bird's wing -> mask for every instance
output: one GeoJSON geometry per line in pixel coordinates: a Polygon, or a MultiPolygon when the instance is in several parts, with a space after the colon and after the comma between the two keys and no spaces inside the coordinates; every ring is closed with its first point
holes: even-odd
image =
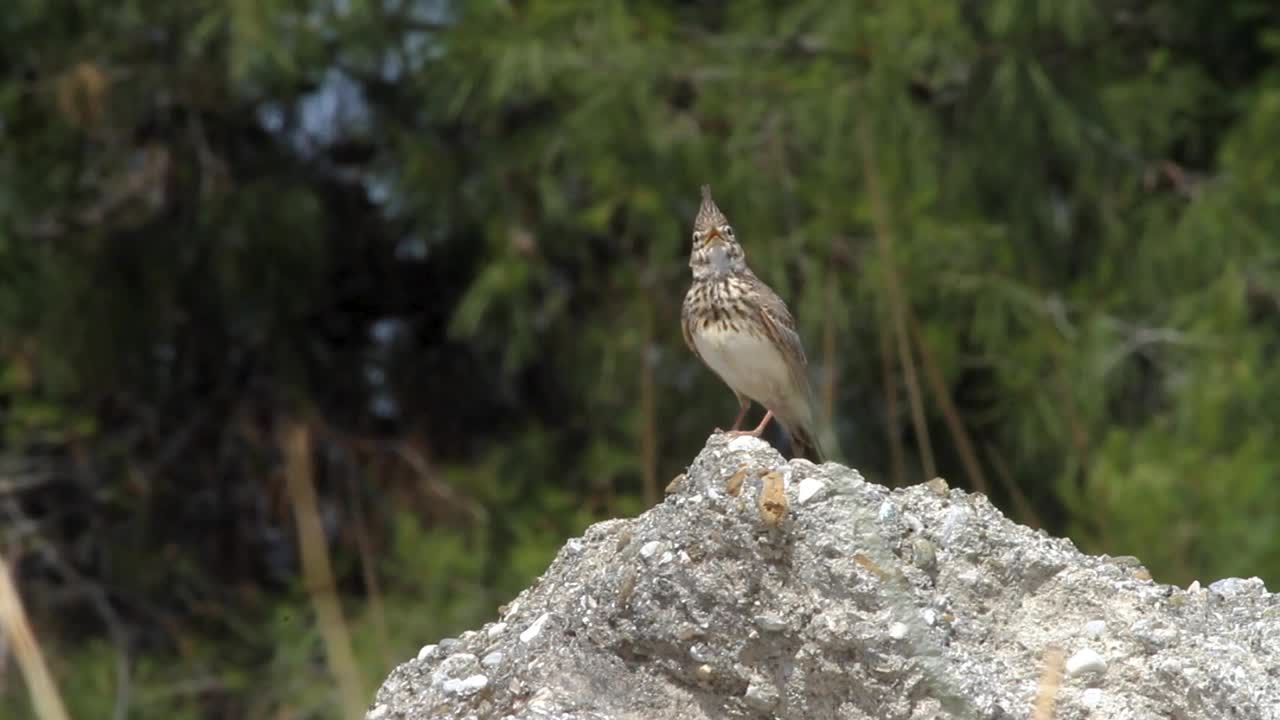
{"type": "Polygon", "coordinates": [[[697,359],[702,360],[693,338],[692,317],[690,298],[692,295],[692,291],[687,297],[682,307],[682,332],[684,340],[697,359]]]}
{"type": "Polygon", "coordinates": [[[786,348],[789,359],[795,361],[799,368],[807,367],[807,359],[799,336],[796,330],[796,323],[785,303],[774,291],[762,282],[756,279],[760,300],[760,310],[766,327],[773,338],[782,346],[786,348]]]}

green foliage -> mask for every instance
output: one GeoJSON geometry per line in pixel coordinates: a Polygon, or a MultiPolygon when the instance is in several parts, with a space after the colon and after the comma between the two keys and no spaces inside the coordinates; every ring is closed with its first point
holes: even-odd
{"type": "Polygon", "coordinates": [[[685,349],[677,327],[698,185],[711,182],[757,270],[795,309],[810,362],[844,459],[883,483],[896,480],[891,447],[905,448],[905,482],[923,481],[928,455],[954,484],[974,486],[943,402],[955,404],[996,503],[1095,552],[1138,554],[1162,581],[1240,574],[1280,581],[1276,450],[1280,297],[1280,36],[1267,3],[995,2],[505,2],[131,2],[16,3],[1,15],[0,186],[0,465],[21,489],[0,497],[6,544],[76,716],[116,703],[121,645],[89,598],[100,592],[128,633],[129,717],[334,717],[331,683],[298,564],[274,432],[296,415],[316,418],[316,479],[345,612],[368,686],[423,643],[481,622],[545,568],[562,541],[598,519],[637,513],[736,409],[731,394],[685,349]],[[923,376],[926,454],[906,397],[907,363],[898,355],[888,278],[901,278],[916,370],[937,366],[944,397],[923,376]]]}

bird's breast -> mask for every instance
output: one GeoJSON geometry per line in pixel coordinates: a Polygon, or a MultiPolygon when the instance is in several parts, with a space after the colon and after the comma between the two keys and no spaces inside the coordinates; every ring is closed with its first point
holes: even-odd
{"type": "Polygon", "coordinates": [[[724,323],[711,322],[695,327],[692,336],[700,356],[713,371],[733,389],[768,407],[776,407],[779,400],[789,395],[791,375],[783,353],[761,330],[746,323],[724,323]]]}

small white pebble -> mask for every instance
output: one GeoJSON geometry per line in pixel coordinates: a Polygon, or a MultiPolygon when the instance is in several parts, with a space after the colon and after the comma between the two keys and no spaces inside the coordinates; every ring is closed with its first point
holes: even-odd
{"type": "Polygon", "coordinates": [[[728,450],[735,452],[741,452],[756,449],[761,449],[769,446],[766,442],[756,437],[749,435],[742,435],[735,438],[728,443],[728,450]]]}
{"type": "Polygon", "coordinates": [[[435,654],[437,648],[437,644],[429,644],[423,646],[417,654],[417,660],[424,660],[431,657],[435,654]]]}
{"type": "Polygon", "coordinates": [[[482,667],[491,668],[500,664],[503,660],[504,656],[501,652],[495,651],[487,654],[482,658],[481,663],[482,667]]]}
{"type": "Polygon", "coordinates": [[[878,512],[878,518],[881,523],[892,521],[897,515],[897,509],[892,503],[887,500],[880,505],[878,512]]]}
{"type": "Polygon", "coordinates": [[[486,633],[489,638],[494,638],[503,633],[508,626],[506,622],[499,622],[491,625],[487,628],[486,633]]]}
{"type": "Polygon", "coordinates": [[[821,480],[817,478],[810,477],[800,481],[797,493],[797,498],[799,503],[804,504],[825,487],[825,483],[821,480]]]}
{"type": "Polygon", "coordinates": [[[888,632],[889,636],[894,639],[901,639],[906,637],[909,628],[905,623],[899,622],[895,622],[889,627],[888,632]]]}
{"type": "Polygon", "coordinates": [[[520,634],[519,638],[522,643],[527,644],[533,641],[540,634],[550,617],[550,613],[544,613],[540,616],[524,631],[520,634]]]}
{"type": "Polygon", "coordinates": [[[575,554],[579,553],[583,548],[583,544],[580,539],[574,538],[567,541],[565,548],[569,553],[575,554]]]}
{"type": "Polygon", "coordinates": [[[681,562],[688,563],[692,561],[691,557],[687,553],[686,551],[682,550],[678,553],[678,557],[681,562]]]}
{"type": "Polygon", "coordinates": [[[472,695],[486,687],[489,681],[487,676],[480,674],[476,674],[460,679],[450,679],[441,684],[441,690],[447,694],[459,695],[464,697],[472,695]]]}
{"type": "Polygon", "coordinates": [[[641,556],[647,559],[652,557],[657,551],[660,545],[659,541],[653,540],[643,545],[639,551],[641,556]]]}
{"type": "Polygon", "coordinates": [[[665,551],[658,561],[658,564],[665,564],[673,560],[675,556],[671,551],[665,551]]]}
{"type": "Polygon", "coordinates": [[[1085,633],[1092,637],[1101,637],[1106,631],[1106,623],[1102,620],[1093,620],[1086,623],[1085,628],[1085,633]]]}
{"type": "Polygon", "coordinates": [[[936,623],[937,617],[936,611],[931,608],[927,608],[921,611],[921,616],[923,620],[927,625],[932,626],[936,623]]]}
{"type": "Polygon", "coordinates": [[[786,621],[782,618],[772,613],[765,613],[756,617],[756,624],[762,629],[768,631],[777,631],[785,629],[787,625],[786,621]]]}
{"type": "Polygon", "coordinates": [[[1086,688],[1081,695],[1081,701],[1084,706],[1090,709],[1095,709],[1101,704],[1103,697],[1103,691],[1099,688],[1086,688]]]}
{"type": "Polygon", "coordinates": [[[377,720],[385,716],[388,710],[388,706],[385,704],[379,704],[366,714],[366,720],[377,720]]]}
{"type": "Polygon", "coordinates": [[[1191,582],[1187,589],[1187,592],[1192,593],[1198,592],[1201,590],[1201,586],[1198,580],[1191,582]]]}
{"type": "Polygon", "coordinates": [[[921,520],[913,514],[909,513],[904,513],[903,518],[904,522],[910,527],[913,532],[920,533],[924,530],[924,526],[921,520]]]}
{"type": "Polygon", "coordinates": [[[1071,656],[1066,663],[1066,671],[1069,676],[1076,676],[1088,672],[1105,672],[1107,665],[1105,659],[1092,649],[1088,648],[1083,648],[1071,656]]]}

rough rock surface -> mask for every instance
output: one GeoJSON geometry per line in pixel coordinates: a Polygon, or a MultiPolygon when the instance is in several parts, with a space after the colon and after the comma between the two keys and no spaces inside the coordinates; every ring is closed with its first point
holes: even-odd
{"type": "Polygon", "coordinates": [[[660,505],[637,518],[599,523],[566,544],[542,578],[503,609],[497,622],[426,647],[385,679],[367,718],[491,718],[864,718],[878,720],[953,718],[1028,718],[1052,647],[1064,661],[1054,707],[1057,720],[1280,719],[1280,602],[1257,580],[1228,579],[1184,590],[1154,583],[1135,559],[1084,556],[1070,543],[1010,522],[982,496],[947,489],[941,480],[892,492],[839,465],[785,460],[761,440],[716,435],[660,505]]]}

